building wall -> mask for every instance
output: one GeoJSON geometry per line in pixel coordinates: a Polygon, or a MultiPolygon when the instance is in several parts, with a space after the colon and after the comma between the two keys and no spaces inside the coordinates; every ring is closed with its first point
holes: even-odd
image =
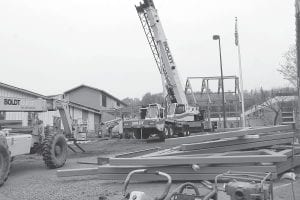
{"type": "Polygon", "coordinates": [[[77,120],[82,119],[82,114],[81,110],[77,109],[78,108],[73,108],[74,112],[73,119],[77,120]]]}
{"type": "Polygon", "coordinates": [[[86,112],[87,113],[87,117],[86,119],[88,127],[88,131],[92,132],[93,131],[95,130],[94,123],[94,113],[88,111],[84,111],[81,109],[74,107],[70,106],[70,112],[72,119],[77,120],[79,121],[84,120],[83,117],[83,112],[86,112]]]}
{"type": "Polygon", "coordinates": [[[121,106],[117,106],[117,101],[109,97],[106,97],[107,105],[108,108],[116,108],[121,106]]]}
{"type": "Polygon", "coordinates": [[[102,114],[102,120],[103,122],[112,120],[116,118],[115,116],[104,112],[102,114]]]}
{"type": "MultiPolygon", "coordinates": [[[[21,92],[12,90],[4,87],[0,87],[0,96],[7,97],[13,97],[31,99],[36,99],[36,97],[31,95],[26,94],[21,92]]],[[[28,123],[28,112],[6,112],[5,117],[6,120],[22,120],[22,125],[27,127],[28,123]]],[[[46,111],[48,112],[44,112],[38,113],[38,116],[41,121],[42,120],[45,126],[48,125],[52,126],[53,124],[53,117],[60,117],[59,111],[46,111]]],[[[82,109],[70,106],[70,114],[72,119],[82,120],[82,109]]],[[[94,121],[94,113],[88,111],[87,115],[88,115],[87,119],[88,125],[88,129],[89,131],[93,131],[95,130],[94,121]]]]}
{"type": "MultiPolygon", "coordinates": [[[[95,125],[99,125],[99,121],[105,122],[106,121],[112,120],[116,118],[114,115],[109,114],[105,112],[101,112],[104,109],[123,107],[123,105],[119,103],[116,99],[112,98],[108,95],[105,94],[98,90],[91,88],[83,86],[78,88],[64,94],[66,99],[71,101],[75,103],[81,104],[100,111],[102,116],[95,116],[93,113],[89,112],[87,116],[88,125],[88,129],[91,130],[95,130],[95,125]]],[[[80,114],[75,112],[74,117],[74,119],[83,117],[80,114]]],[[[86,116],[86,113],[82,115],[86,116]]]]}
{"type": "MultiPolygon", "coordinates": [[[[59,111],[50,111],[46,112],[40,113],[38,115],[40,120],[42,120],[45,126],[47,125],[52,126],[53,124],[53,119],[54,115],[56,117],[60,117],[59,111]]],[[[62,126],[63,128],[63,125],[62,126]]]]}
{"type": "Polygon", "coordinates": [[[16,112],[6,112],[6,116],[5,119],[8,120],[22,120],[22,126],[27,126],[28,124],[28,113],[16,112]]]}
{"type": "MultiPolygon", "coordinates": [[[[34,99],[36,98],[31,95],[30,95],[16,91],[3,87],[0,86],[0,96],[5,97],[14,97],[30,99],[34,99]]],[[[28,113],[20,112],[6,112],[6,119],[9,120],[22,120],[22,124],[23,126],[27,126],[27,121],[28,123],[27,117],[28,119],[28,113]]]]}
{"type": "Polygon", "coordinates": [[[79,104],[99,110],[103,109],[103,107],[110,108],[115,108],[124,106],[120,104],[119,104],[117,100],[99,91],[98,90],[83,86],[66,93],[65,92],[65,97],[66,99],[79,104]],[[106,105],[104,105],[105,103],[106,100],[106,105]]]}
{"type": "Polygon", "coordinates": [[[88,112],[88,122],[87,120],[88,130],[90,130],[88,131],[95,130],[94,121],[94,113],[88,112]]]}
{"type": "Polygon", "coordinates": [[[81,87],[77,89],[65,94],[65,99],[72,101],[72,102],[87,106],[88,107],[89,107],[100,110],[100,105],[102,105],[101,100],[101,94],[95,90],[85,87],[81,87]]]}

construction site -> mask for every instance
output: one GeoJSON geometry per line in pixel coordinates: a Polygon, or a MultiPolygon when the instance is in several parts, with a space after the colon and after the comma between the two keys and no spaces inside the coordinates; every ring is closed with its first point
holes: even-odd
{"type": "MultiPolygon", "coordinates": [[[[61,66],[63,80],[53,78],[53,84],[65,85],[61,88],[50,91],[53,95],[45,95],[47,91],[39,93],[13,85],[14,81],[7,83],[0,82],[0,200],[37,200],[41,199],[58,200],[70,199],[95,200],[281,200],[300,200],[300,62],[300,0],[290,1],[296,26],[293,30],[296,43],[294,59],[286,56],[288,62],[294,62],[294,68],[287,73],[282,70],[277,70],[283,75],[285,80],[291,81],[287,76],[291,77],[295,83],[291,89],[280,83],[278,89],[264,90],[262,84],[257,92],[247,92],[244,87],[244,82],[251,74],[242,73],[242,60],[238,27],[238,17],[233,18],[234,26],[232,33],[235,48],[238,54],[238,73],[229,74],[224,72],[221,47],[221,35],[212,34],[210,39],[218,45],[218,56],[213,57],[218,65],[218,75],[202,73],[189,73],[184,67],[176,65],[177,59],[169,43],[177,43],[167,37],[171,27],[162,22],[160,16],[164,18],[171,17],[160,13],[160,5],[165,10],[172,7],[171,1],[141,0],[136,4],[129,2],[139,27],[128,26],[132,32],[139,30],[148,48],[139,50],[142,55],[138,59],[149,58],[159,80],[160,93],[156,94],[146,93],[141,100],[131,97],[122,99],[115,96],[121,94],[114,90],[114,94],[85,83],[86,71],[91,70],[91,77],[96,74],[93,68],[88,68],[97,56],[89,56],[90,60],[85,63],[80,55],[76,62],[84,62],[80,69],[68,70],[61,66]],[[80,74],[80,80],[71,76],[73,72],[80,74]],[[179,71],[184,73],[186,80],[182,81],[179,71]]],[[[132,77],[123,75],[121,71],[112,73],[110,79],[117,80],[119,90],[126,93],[144,86],[141,79],[148,84],[148,91],[155,91],[150,71],[142,69],[146,76],[134,72],[132,77]],[[125,83],[133,81],[136,88],[123,88],[121,80],[125,83]]],[[[126,60],[135,57],[130,54],[115,57],[99,51],[99,56],[119,64],[126,71],[126,60]]],[[[104,27],[115,27],[108,17],[97,22],[104,27]]],[[[104,40],[114,47],[114,39],[95,31],[104,40]]],[[[66,55],[77,54],[72,41],[66,55]]],[[[89,5],[77,4],[78,8],[95,10],[89,5]]],[[[107,10],[114,10],[112,2],[105,4],[103,0],[100,4],[107,5],[107,10]]],[[[118,44],[117,48],[130,52],[130,48],[118,44]]],[[[277,78],[266,75],[268,83],[277,78]]],[[[185,19],[176,19],[171,23],[176,24],[185,19]]],[[[259,76],[262,72],[253,68],[254,72],[259,76]]],[[[137,38],[130,43],[139,43],[141,39],[137,38]]],[[[100,87],[113,88],[108,83],[100,87]]],[[[62,23],[65,16],[61,15],[58,19],[62,23]]],[[[64,28],[68,31],[73,31],[72,27],[64,28]]],[[[82,32],[93,32],[90,28],[82,32]]],[[[25,72],[20,74],[27,80],[25,72]]],[[[127,23],[123,22],[119,26],[123,27],[127,23]]],[[[92,47],[93,52],[100,47],[92,47]]],[[[37,88],[43,83],[34,84],[37,88]]],[[[30,79],[36,80],[32,73],[30,79]]],[[[55,17],[59,16],[57,8],[55,17]]],[[[139,68],[145,64],[138,63],[139,68]]],[[[56,50],[57,55],[63,52],[56,50]]],[[[116,33],[115,28],[110,34],[116,33]]],[[[33,4],[27,7],[33,9],[33,4]]]]}

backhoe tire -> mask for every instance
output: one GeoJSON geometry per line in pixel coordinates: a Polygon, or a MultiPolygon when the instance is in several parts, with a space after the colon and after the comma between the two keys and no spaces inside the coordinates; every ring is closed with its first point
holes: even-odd
{"type": "Polygon", "coordinates": [[[8,147],[6,139],[4,136],[0,136],[0,186],[2,186],[7,179],[9,174],[10,168],[10,159],[11,161],[10,154],[9,147],[8,147]]]}
{"type": "Polygon", "coordinates": [[[65,137],[62,133],[51,133],[46,136],[46,137],[43,144],[42,151],[43,160],[48,168],[53,169],[61,167],[65,164],[67,156],[67,150],[68,146],[65,137]]]}

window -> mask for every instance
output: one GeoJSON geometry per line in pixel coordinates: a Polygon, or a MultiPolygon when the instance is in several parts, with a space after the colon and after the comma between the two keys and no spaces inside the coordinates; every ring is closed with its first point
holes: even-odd
{"type": "Polygon", "coordinates": [[[181,104],[178,104],[175,110],[175,114],[181,114],[185,112],[185,105],[181,104]]]}
{"type": "Polygon", "coordinates": [[[159,115],[159,111],[157,106],[150,106],[147,111],[146,119],[147,118],[157,118],[159,115]]]}
{"type": "Polygon", "coordinates": [[[6,112],[0,112],[0,120],[5,120],[6,116],[6,112]]]}
{"type": "Polygon", "coordinates": [[[170,104],[168,108],[168,110],[167,114],[170,115],[174,115],[176,107],[176,104],[170,104]]]}
{"type": "Polygon", "coordinates": [[[141,108],[140,111],[140,117],[141,119],[145,119],[146,117],[147,112],[147,108],[141,108]]]}
{"type": "Polygon", "coordinates": [[[117,101],[117,106],[120,107],[120,103],[121,102],[117,101]]]}
{"type": "Polygon", "coordinates": [[[160,108],[160,118],[164,118],[164,108],[160,108]]]}
{"type": "Polygon", "coordinates": [[[107,101],[106,96],[105,94],[102,94],[102,106],[105,107],[107,106],[107,102],[106,99],[107,101]]]}

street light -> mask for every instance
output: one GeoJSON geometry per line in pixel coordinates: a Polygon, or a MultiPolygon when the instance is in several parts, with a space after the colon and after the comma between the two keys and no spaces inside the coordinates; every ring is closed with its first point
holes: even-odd
{"type": "Polygon", "coordinates": [[[213,35],[213,40],[218,40],[219,44],[219,50],[220,62],[221,78],[222,92],[222,96],[223,112],[223,118],[224,128],[226,128],[226,118],[225,113],[226,115],[225,110],[225,102],[224,87],[224,83],[222,64],[221,46],[221,41],[220,41],[221,39],[219,35],[213,35]]]}

